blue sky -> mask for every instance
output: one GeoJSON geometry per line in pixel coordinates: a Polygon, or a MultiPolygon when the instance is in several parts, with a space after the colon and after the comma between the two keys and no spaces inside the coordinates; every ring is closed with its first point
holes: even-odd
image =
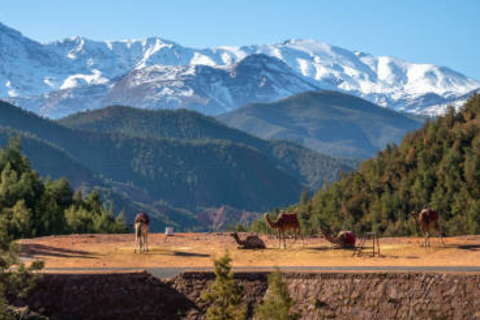
{"type": "Polygon", "coordinates": [[[389,55],[417,62],[426,62],[447,66],[480,80],[480,0],[378,0],[374,1],[354,0],[297,0],[293,1],[275,0],[203,0],[124,0],[0,0],[0,22],[21,31],[25,35],[38,41],[49,41],[78,35],[100,40],[109,39],[143,38],[156,35],[179,43],[186,46],[202,47],[224,45],[237,45],[280,42],[292,38],[311,38],[353,50],[359,50],[378,55],[389,55]]]}

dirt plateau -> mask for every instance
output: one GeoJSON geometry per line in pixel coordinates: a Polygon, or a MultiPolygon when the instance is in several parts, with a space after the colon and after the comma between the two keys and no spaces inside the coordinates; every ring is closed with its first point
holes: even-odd
{"type": "MultiPolygon", "coordinates": [[[[464,274],[375,273],[284,273],[291,295],[295,301],[295,311],[301,314],[302,319],[480,319],[480,275],[464,274]]],[[[214,279],[214,274],[207,272],[188,272],[165,281],[160,280],[145,272],[96,274],[45,274],[36,287],[27,298],[14,300],[17,306],[28,305],[32,309],[48,316],[53,320],[100,319],[203,319],[207,307],[201,298],[201,294],[214,279]]],[[[244,288],[244,303],[249,306],[250,319],[254,305],[262,300],[267,290],[267,273],[257,272],[255,273],[236,273],[235,278],[244,288]]]]}

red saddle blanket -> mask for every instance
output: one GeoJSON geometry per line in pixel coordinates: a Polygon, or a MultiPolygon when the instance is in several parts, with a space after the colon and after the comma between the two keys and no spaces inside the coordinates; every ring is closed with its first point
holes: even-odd
{"type": "Polygon", "coordinates": [[[298,223],[297,213],[283,213],[281,218],[284,223],[298,223]]]}
{"type": "Polygon", "coordinates": [[[421,218],[424,222],[429,223],[432,221],[440,219],[438,214],[434,209],[428,208],[421,211],[421,218]]]}
{"type": "Polygon", "coordinates": [[[354,233],[351,231],[346,231],[345,234],[345,243],[348,244],[354,245],[356,241],[356,237],[354,233]]]}

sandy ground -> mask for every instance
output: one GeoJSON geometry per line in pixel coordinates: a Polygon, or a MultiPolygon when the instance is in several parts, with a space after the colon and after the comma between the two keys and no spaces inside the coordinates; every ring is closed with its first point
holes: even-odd
{"type": "Polygon", "coordinates": [[[211,267],[213,257],[221,255],[228,249],[234,266],[480,266],[480,236],[465,236],[445,239],[446,246],[442,247],[437,239],[431,239],[432,248],[424,248],[420,246],[422,240],[418,238],[380,238],[381,253],[380,257],[371,257],[371,242],[367,242],[367,246],[361,257],[354,257],[352,250],[334,248],[322,238],[306,238],[304,249],[299,240],[288,249],[276,249],[277,239],[262,236],[268,248],[264,250],[239,250],[234,240],[228,233],[184,233],[169,237],[159,234],[149,235],[150,252],[133,254],[134,234],[116,235],[85,235],[55,236],[21,240],[22,255],[27,261],[31,259],[44,259],[46,268],[130,268],[134,269],[158,267],[211,267]]]}

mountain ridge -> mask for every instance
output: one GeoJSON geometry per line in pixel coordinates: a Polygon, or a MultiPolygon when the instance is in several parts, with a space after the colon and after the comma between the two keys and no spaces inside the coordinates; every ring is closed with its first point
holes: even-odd
{"type": "MultiPolygon", "coordinates": [[[[133,104],[119,100],[97,106],[88,98],[93,95],[98,98],[108,94],[110,87],[115,85],[118,78],[141,72],[145,72],[151,67],[160,65],[172,72],[179,66],[208,66],[220,74],[251,55],[262,54],[279,60],[291,69],[287,79],[301,79],[310,85],[321,89],[336,90],[357,95],[379,105],[397,110],[416,114],[435,115],[446,111],[445,105],[459,105],[480,87],[480,83],[449,68],[422,63],[412,63],[402,59],[387,57],[379,57],[356,51],[352,51],[312,40],[293,40],[275,44],[195,49],[156,37],[151,37],[141,40],[113,41],[94,41],[79,37],[42,44],[26,38],[16,31],[3,26],[12,32],[3,31],[0,35],[0,47],[11,49],[0,50],[0,58],[6,62],[0,72],[0,97],[30,110],[49,116],[57,106],[64,108],[64,112],[52,117],[60,117],[88,108],[101,107],[111,104],[133,104]],[[80,100],[85,99],[83,105],[69,101],[72,97],[80,100]]],[[[213,103],[225,96],[225,92],[230,90],[228,85],[212,81],[208,85],[209,93],[192,89],[192,85],[164,86],[165,94],[168,98],[161,101],[137,100],[141,108],[163,108],[166,101],[180,101],[179,105],[167,104],[169,108],[183,107],[182,102],[188,92],[193,100],[205,100],[191,108],[204,107],[203,113],[216,114],[234,109],[241,104],[224,100],[224,106],[220,108],[213,103]]],[[[295,93],[288,83],[273,83],[275,95],[244,96],[247,103],[272,101],[295,93]],[[258,102],[257,97],[265,99],[258,102]]],[[[261,88],[262,82],[254,79],[245,84],[261,88]]],[[[194,81],[199,87],[204,78],[200,77],[194,81]]],[[[156,91],[144,92],[150,97],[155,97],[156,91]]],[[[309,91],[312,87],[301,90],[309,91]]]]}
{"type": "Polygon", "coordinates": [[[373,156],[387,144],[400,141],[407,132],[419,128],[421,123],[397,112],[389,109],[382,108],[363,99],[355,96],[333,91],[324,90],[319,92],[306,92],[280,100],[276,102],[250,104],[215,118],[230,126],[266,139],[284,139],[296,142],[308,148],[327,154],[340,157],[367,158],[373,156]]]}

